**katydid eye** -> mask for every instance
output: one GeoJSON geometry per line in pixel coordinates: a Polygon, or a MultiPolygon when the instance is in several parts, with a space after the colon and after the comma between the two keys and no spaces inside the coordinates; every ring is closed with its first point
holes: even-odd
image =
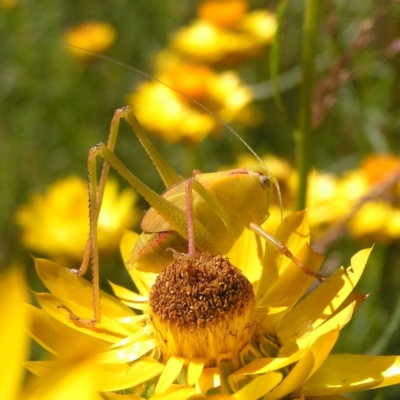
{"type": "Polygon", "coordinates": [[[270,178],[264,175],[260,175],[259,177],[261,185],[265,190],[269,190],[271,186],[270,178]]]}

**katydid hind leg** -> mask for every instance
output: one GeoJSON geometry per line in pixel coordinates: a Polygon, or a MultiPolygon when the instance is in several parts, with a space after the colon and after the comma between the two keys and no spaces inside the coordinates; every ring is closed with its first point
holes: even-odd
{"type": "MultiPolygon", "coordinates": [[[[179,235],[186,239],[188,238],[187,216],[186,212],[155,192],[146,185],[130,171],[116,155],[103,143],[100,143],[90,150],[88,162],[89,170],[89,194],[91,203],[90,210],[91,231],[90,236],[92,258],[93,280],[94,316],[93,323],[98,323],[100,319],[99,263],[97,237],[97,222],[98,216],[97,201],[91,200],[96,198],[96,158],[100,157],[121,175],[152,207],[156,208],[158,213],[168,222],[179,235]]],[[[213,243],[206,228],[194,218],[193,223],[194,236],[203,238],[202,242],[207,249],[213,250],[213,243]]],[[[73,320],[80,320],[77,316],[73,320]]]]}
{"type": "MultiPolygon", "coordinates": [[[[98,249],[97,228],[98,218],[104,195],[105,187],[111,163],[107,158],[103,156],[103,160],[102,170],[99,182],[97,182],[97,176],[96,157],[102,154],[98,154],[99,145],[94,147],[89,151],[88,164],[89,207],[90,229],[83,259],[77,275],[82,276],[87,271],[90,260],[92,265],[93,305],[93,319],[82,318],[70,312],[70,319],[83,325],[90,326],[100,322],[101,317],[100,304],[99,273],[99,262],[98,249]]],[[[121,118],[126,120],[149,155],[159,172],[162,179],[167,187],[183,179],[171,169],[154,147],[141,127],[129,106],[116,110],[111,123],[107,145],[101,144],[106,147],[109,154],[113,154],[118,134],[120,122],[121,118]]],[[[118,171],[119,165],[113,167],[118,171]]],[[[131,185],[135,187],[138,185],[131,185]]]]}
{"type": "MultiPolygon", "coordinates": [[[[153,162],[164,183],[167,188],[180,181],[183,180],[166,162],[150,141],[147,135],[137,120],[130,106],[126,106],[115,111],[111,124],[107,144],[107,148],[112,152],[114,152],[121,119],[125,119],[149,156],[153,162]]],[[[95,203],[91,200],[91,204],[97,204],[96,205],[97,210],[100,210],[104,194],[105,187],[110,165],[110,164],[104,160],[95,202],[95,203]]],[[[91,251],[91,234],[89,234],[83,259],[80,267],[77,273],[78,277],[84,275],[87,270],[89,264],[91,251]]]]}

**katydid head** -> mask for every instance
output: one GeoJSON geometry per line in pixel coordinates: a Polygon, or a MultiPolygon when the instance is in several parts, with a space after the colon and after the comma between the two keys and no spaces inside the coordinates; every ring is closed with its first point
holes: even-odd
{"type": "Polygon", "coordinates": [[[253,165],[246,168],[248,172],[258,178],[259,184],[265,195],[253,200],[255,210],[260,210],[260,216],[263,212],[264,216],[260,223],[264,221],[269,215],[268,211],[270,203],[270,197],[271,183],[275,186],[277,193],[280,206],[281,214],[281,218],[283,218],[283,210],[281,194],[279,185],[278,181],[265,164],[256,156],[256,157],[261,163],[261,165],[253,165]],[[262,211],[265,207],[267,211],[262,211]],[[264,205],[261,203],[264,202],[264,205]]]}

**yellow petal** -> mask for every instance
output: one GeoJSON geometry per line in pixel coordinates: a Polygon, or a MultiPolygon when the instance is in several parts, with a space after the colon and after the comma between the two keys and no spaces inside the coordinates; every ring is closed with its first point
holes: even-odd
{"type": "Polygon", "coordinates": [[[280,341],[284,343],[294,336],[298,337],[302,335],[306,332],[316,328],[329,318],[338,308],[349,295],[354,288],[362,274],[370,253],[372,249],[366,249],[359,252],[352,257],[350,266],[345,271],[343,267],[336,271],[335,274],[317,288],[289,312],[285,316],[281,323],[277,326],[276,331],[280,341]],[[296,329],[292,329],[295,325],[296,329]]]}
{"type": "MultiPolygon", "coordinates": [[[[93,309],[93,301],[92,284],[86,280],[75,275],[70,271],[50,261],[43,259],[36,259],[35,261],[38,274],[40,278],[45,285],[53,294],[61,299],[65,299],[72,303],[88,310],[93,309]]],[[[101,310],[103,314],[113,318],[117,318],[127,316],[134,315],[133,311],[128,307],[124,305],[114,297],[102,291],[101,292],[101,310]]]]}
{"type": "Polygon", "coordinates": [[[211,368],[204,368],[201,375],[199,380],[196,383],[196,387],[200,393],[205,393],[210,389],[220,386],[221,382],[221,374],[219,368],[215,367],[211,368]]]}
{"type": "Polygon", "coordinates": [[[75,303],[71,303],[65,300],[48,293],[42,293],[40,294],[35,294],[36,298],[43,310],[55,319],[78,331],[97,338],[110,342],[116,342],[132,333],[123,326],[114,318],[103,315],[101,323],[96,325],[95,327],[85,326],[76,323],[69,318],[69,312],[63,308],[59,308],[60,305],[67,307],[81,317],[90,319],[92,316],[92,311],[82,307],[75,303]]]}
{"type": "Polygon", "coordinates": [[[325,361],[319,369],[305,384],[301,392],[307,396],[319,396],[341,394],[398,384],[400,383],[400,356],[376,356],[362,355],[340,354],[331,354],[325,361]]]}
{"type": "Polygon", "coordinates": [[[335,343],[338,337],[339,330],[333,330],[318,338],[309,349],[291,370],[282,382],[270,393],[265,396],[264,400],[276,400],[281,399],[289,394],[299,390],[310,375],[316,371],[329,354],[335,343]]]}
{"type": "MultiPolygon", "coordinates": [[[[306,274],[298,267],[294,263],[290,261],[291,264],[281,274],[260,300],[257,305],[256,318],[267,332],[271,326],[276,326],[282,319],[299,300],[312,282],[314,278],[306,274]],[[276,310],[273,312],[269,312],[269,309],[276,310]]],[[[314,271],[318,271],[322,261],[322,256],[312,251],[312,250],[306,242],[302,248],[295,253],[295,256],[309,268],[314,271]]],[[[264,269],[269,268],[267,265],[264,269]]]]}
{"type": "Polygon", "coordinates": [[[155,348],[157,344],[156,340],[148,334],[151,330],[151,325],[146,326],[136,333],[124,339],[120,342],[116,343],[108,350],[100,354],[99,353],[98,361],[102,363],[124,363],[131,362],[136,360],[155,348]]]}
{"type": "Polygon", "coordinates": [[[129,290],[124,287],[120,286],[109,281],[109,283],[116,297],[118,297],[120,301],[131,308],[142,310],[147,310],[149,301],[148,296],[143,296],[129,290]]]}
{"type": "Polygon", "coordinates": [[[248,383],[241,389],[233,395],[233,398],[237,400],[255,400],[263,396],[268,393],[281,382],[283,377],[282,373],[276,372],[270,372],[272,373],[267,373],[255,378],[248,383]]]}
{"type": "Polygon", "coordinates": [[[99,382],[102,391],[115,391],[130,388],[138,385],[160,375],[165,367],[165,365],[149,357],[145,357],[135,362],[131,365],[126,364],[118,365],[103,365],[99,382]]]}
{"type": "Polygon", "coordinates": [[[275,371],[281,369],[298,361],[306,351],[304,348],[288,357],[264,358],[257,359],[248,364],[234,372],[231,376],[245,374],[263,374],[269,372],[275,371]]]}
{"type": "Polygon", "coordinates": [[[105,349],[110,343],[87,335],[70,328],[66,325],[49,316],[44,310],[36,308],[31,305],[26,305],[26,313],[30,322],[28,329],[28,333],[34,340],[51,353],[57,356],[70,356],[72,351],[81,352],[82,349],[91,349],[95,352],[105,349]]]}
{"type": "Polygon", "coordinates": [[[24,310],[24,304],[28,299],[28,293],[25,280],[21,269],[17,267],[11,267],[0,276],[0,303],[1,317],[0,342],[1,365],[0,382],[0,399],[14,399],[19,391],[19,387],[24,375],[24,371],[21,365],[27,354],[28,350],[29,339],[25,332],[26,326],[26,320],[24,310]]]}
{"type": "Polygon", "coordinates": [[[261,255],[264,253],[266,245],[266,241],[262,239],[252,231],[245,229],[241,235],[227,255],[231,263],[242,271],[253,285],[254,292],[256,293],[263,268],[261,255]]]}
{"type": "Polygon", "coordinates": [[[190,398],[191,399],[193,395],[197,394],[196,393],[196,389],[194,388],[189,388],[179,385],[173,385],[169,387],[169,388],[166,392],[160,395],[153,395],[152,394],[151,399],[158,400],[186,400],[190,398]]]}
{"type": "Polygon", "coordinates": [[[154,393],[155,395],[163,393],[171,386],[176,379],[180,373],[184,364],[185,360],[183,358],[172,356],[168,360],[162,373],[159,379],[156,387],[154,393]]]}
{"type": "MultiPolygon", "coordinates": [[[[152,286],[157,278],[158,274],[140,271],[136,269],[131,269],[127,268],[128,272],[132,279],[138,291],[143,297],[148,298],[149,293],[152,286]]],[[[131,253],[135,243],[138,239],[139,235],[135,232],[129,231],[125,231],[120,244],[120,248],[122,256],[125,266],[127,266],[131,257],[131,253]]]]}
{"type": "Polygon", "coordinates": [[[288,356],[296,352],[300,349],[306,349],[311,347],[321,337],[327,334],[333,330],[339,330],[350,320],[352,315],[354,311],[355,303],[351,303],[347,307],[330,319],[325,323],[316,329],[306,333],[302,336],[296,339],[293,339],[284,344],[280,349],[278,353],[280,357],[288,356]]]}
{"type": "MultiPolygon", "coordinates": [[[[261,304],[269,304],[271,299],[280,298],[276,292],[281,289],[281,286],[290,284],[292,286],[285,286],[291,288],[295,291],[291,297],[296,302],[312,282],[313,278],[306,274],[288,258],[280,253],[271,246],[267,246],[264,262],[265,263],[262,277],[260,282],[259,293],[257,293],[257,299],[262,298],[261,304]]],[[[308,245],[309,241],[309,229],[305,211],[292,214],[285,218],[280,225],[274,235],[279,240],[286,245],[293,255],[305,264],[309,268],[314,271],[318,271],[322,262],[322,256],[312,251],[308,245]]],[[[287,288],[283,293],[287,293],[287,288]]]]}
{"type": "Polygon", "coordinates": [[[188,386],[193,386],[199,379],[203,371],[204,367],[206,363],[206,360],[202,359],[191,359],[189,362],[187,376],[187,380],[188,386]]]}
{"type": "Polygon", "coordinates": [[[27,361],[23,363],[24,367],[33,374],[39,377],[43,376],[47,370],[50,370],[50,365],[55,365],[55,361],[27,361]]]}
{"type": "Polygon", "coordinates": [[[128,270],[128,272],[136,287],[138,291],[143,297],[147,297],[148,298],[151,288],[154,284],[156,279],[159,274],[154,273],[150,272],[141,271],[137,269],[130,269],[132,270],[128,270]]]}
{"type": "MultiPolygon", "coordinates": [[[[226,394],[218,394],[216,395],[212,395],[212,400],[234,400],[234,397],[230,395],[226,394]]],[[[196,395],[189,397],[188,400],[210,400],[210,396],[208,396],[204,394],[196,394],[196,395]]]]}
{"type": "Polygon", "coordinates": [[[105,400],[144,400],[144,398],[136,395],[131,394],[123,395],[124,394],[106,393],[108,394],[103,394],[105,400]]]}
{"type": "MultiPolygon", "coordinates": [[[[117,318],[116,320],[122,324],[127,325],[133,325],[148,321],[149,319],[149,315],[147,314],[140,314],[142,315],[126,316],[128,317],[117,318]]],[[[136,330],[131,330],[134,332],[137,330],[135,329],[136,330]]]]}
{"type": "Polygon", "coordinates": [[[96,366],[92,359],[80,356],[76,358],[68,359],[57,362],[50,362],[42,365],[41,378],[33,381],[34,386],[27,389],[25,395],[20,397],[26,400],[68,400],[76,398],[78,399],[99,400],[100,398],[97,392],[97,380],[98,378],[96,366]]]}

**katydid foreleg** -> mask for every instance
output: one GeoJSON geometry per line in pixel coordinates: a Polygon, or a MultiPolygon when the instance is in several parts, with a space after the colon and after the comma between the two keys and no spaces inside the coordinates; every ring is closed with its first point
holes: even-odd
{"type": "Polygon", "coordinates": [[[305,274],[312,276],[318,279],[319,282],[322,282],[326,280],[326,277],[323,275],[315,272],[311,270],[306,266],[291,253],[288,247],[281,242],[273,236],[264,231],[261,227],[254,223],[250,223],[248,227],[251,230],[268,241],[268,243],[274,247],[275,249],[288,258],[301,269],[302,269],[305,274]]]}

